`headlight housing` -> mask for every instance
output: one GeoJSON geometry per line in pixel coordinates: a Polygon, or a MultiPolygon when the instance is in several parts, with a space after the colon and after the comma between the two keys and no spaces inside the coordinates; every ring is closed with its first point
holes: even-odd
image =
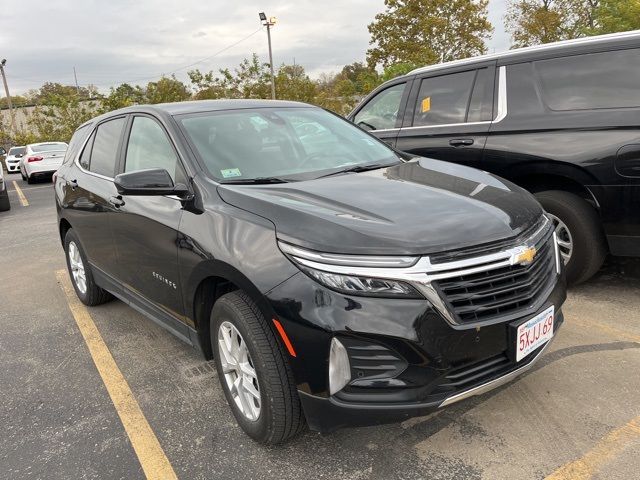
{"type": "Polygon", "coordinates": [[[306,274],[319,283],[335,291],[349,295],[379,297],[424,298],[415,288],[408,283],[392,279],[375,277],[375,268],[399,268],[411,266],[417,262],[417,257],[376,256],[340,255],[315,252],[279,242],[280,249],[306,274]],[[356,267],[360,271],[364,268],[371,268],[372,276],[352,275],[348,273],[349,267],[356,267]]]}

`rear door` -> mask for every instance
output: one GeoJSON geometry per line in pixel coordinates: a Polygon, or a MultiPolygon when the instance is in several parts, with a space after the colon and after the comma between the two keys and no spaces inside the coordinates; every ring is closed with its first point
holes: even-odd
{"type": "Polygon", "coordinates": [[[91,264],[112,277],[116,275],[115,251],[111,228],[111,218],[117,211],[111,200],[117,193],[113,180],[122,140],[126,117],[120,116],[100,123],[90,136],[83,148],[76,166],[72,168],[66,173],[65,198],[67,205],[66,213],[70,222],[78,236],[91,264]]]}
{"type": "MultiPolygon", "coordinates": [[[[179,335],[186,335],[186,326],[174,320],[183,318],[184,311],[177,257],[178,230],[183,212],[182,203],[176,196],[143,196],[119,195],[120,205],[112,222],[121,279],[125,287],[144,303],[146,309],[154,311],[156,317],[162,319],[166,325],[179,335]]],[[[186,173],[173,142],[164,127],[156,118],[149,115],[137,114],[132,116],[127,131],[120,171],[128,172],[153,168],[162,168],[168,171],[175,183],[187,184],[186,173]]]]}
{"type": "Polygon", "coordinates": [[[372,94],[363,104],[359,106],[350,114],[349,119],[361,128],[373,134],[391,146],[395,146],[396,140],[402,121],[402,113],[405,107],[410,89],[411,79],[404,78],[387,85],[372,94]]]}
{"type": "Polygon", "coordinates": [[[396,147],[400,150],[422,156],[444,160],[480,168],[482,154],[493,115],[493,98],[495,75],[495,61],[486,64],[463,67],[445,73],[437,70],[428,74],[417,77],[413,83],[409,96],[401,128],[397,137],[396,147]]]}

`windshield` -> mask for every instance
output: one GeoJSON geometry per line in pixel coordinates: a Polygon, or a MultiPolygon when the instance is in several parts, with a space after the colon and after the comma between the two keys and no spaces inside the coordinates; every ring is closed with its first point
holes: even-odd
{"type": "Polygon", "coordinates": [[[8,155],[14,156],[19,155],[21,155],[25,153],[25,147],[15,147],[10,149],[8,155]]]}
{"type": "Polygon", "coordinates": [[[46,144],[32,145],[31,148],[33,152],[38,152],[57,151],[66,150],[68,144],[64,143],[48,143],[46,144]]]}
{"type": "Polygon", "coordinates": [[[271,177],[287,177],[285,180],[318,178],[332,170],[377,164],[386,165],[400,161],[394,151],[345,120],[318,108],[277,108],[267,108],[234,110],[182,116],[180,121],[211,175],[220,181],[231,180],[238,181],[271,177]]]}

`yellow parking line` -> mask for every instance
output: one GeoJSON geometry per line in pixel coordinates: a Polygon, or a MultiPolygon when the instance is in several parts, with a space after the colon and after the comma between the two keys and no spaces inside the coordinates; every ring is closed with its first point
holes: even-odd
{"type": "Polygon", "coordinates": [[[26,198],[24,194],[20,188],[15,180],[13,180],[13,184],[22,205],[25,206],[29,206],[29,203],[26,198]]]}
{"type": "Polygon", "coordinates": [[[640,436],[640,416],[609,433],[581,458],[564,465],[550,475],[545,478],[545,480],[588,480],[606,463],[611,460],[627,446],[631,441],[640,436]]]}
{"type": "Polygon", "coordinates": [[[117,365],[85,306],[78,299],[72,286],[66,270],[60,270],[56,272],[56,277],[67,298],[68,305],[80,330],[94,362],[119,416],[145,474],[148,479],[160,479],[165,480],[178,479],[158,440],[146,419],[127,382],[117,365]]]}

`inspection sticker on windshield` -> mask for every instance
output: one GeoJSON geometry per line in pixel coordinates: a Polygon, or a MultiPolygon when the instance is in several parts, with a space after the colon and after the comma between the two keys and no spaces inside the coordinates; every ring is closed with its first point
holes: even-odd
{"type": "Polygon", "coordinates": [[[552,338],[553,334],[554,320],[554,306],[552,306],[521,325],[517,328],[516,345],[516,360],[517,362],[552,338]]]}
{"type": "Polygon", "coordinates": [[[238,168],[234,168],[232,169],[224,169],[220,170],[223,177],[223,178],[227,178],[238,177],[243,176],[238,168]]]}

